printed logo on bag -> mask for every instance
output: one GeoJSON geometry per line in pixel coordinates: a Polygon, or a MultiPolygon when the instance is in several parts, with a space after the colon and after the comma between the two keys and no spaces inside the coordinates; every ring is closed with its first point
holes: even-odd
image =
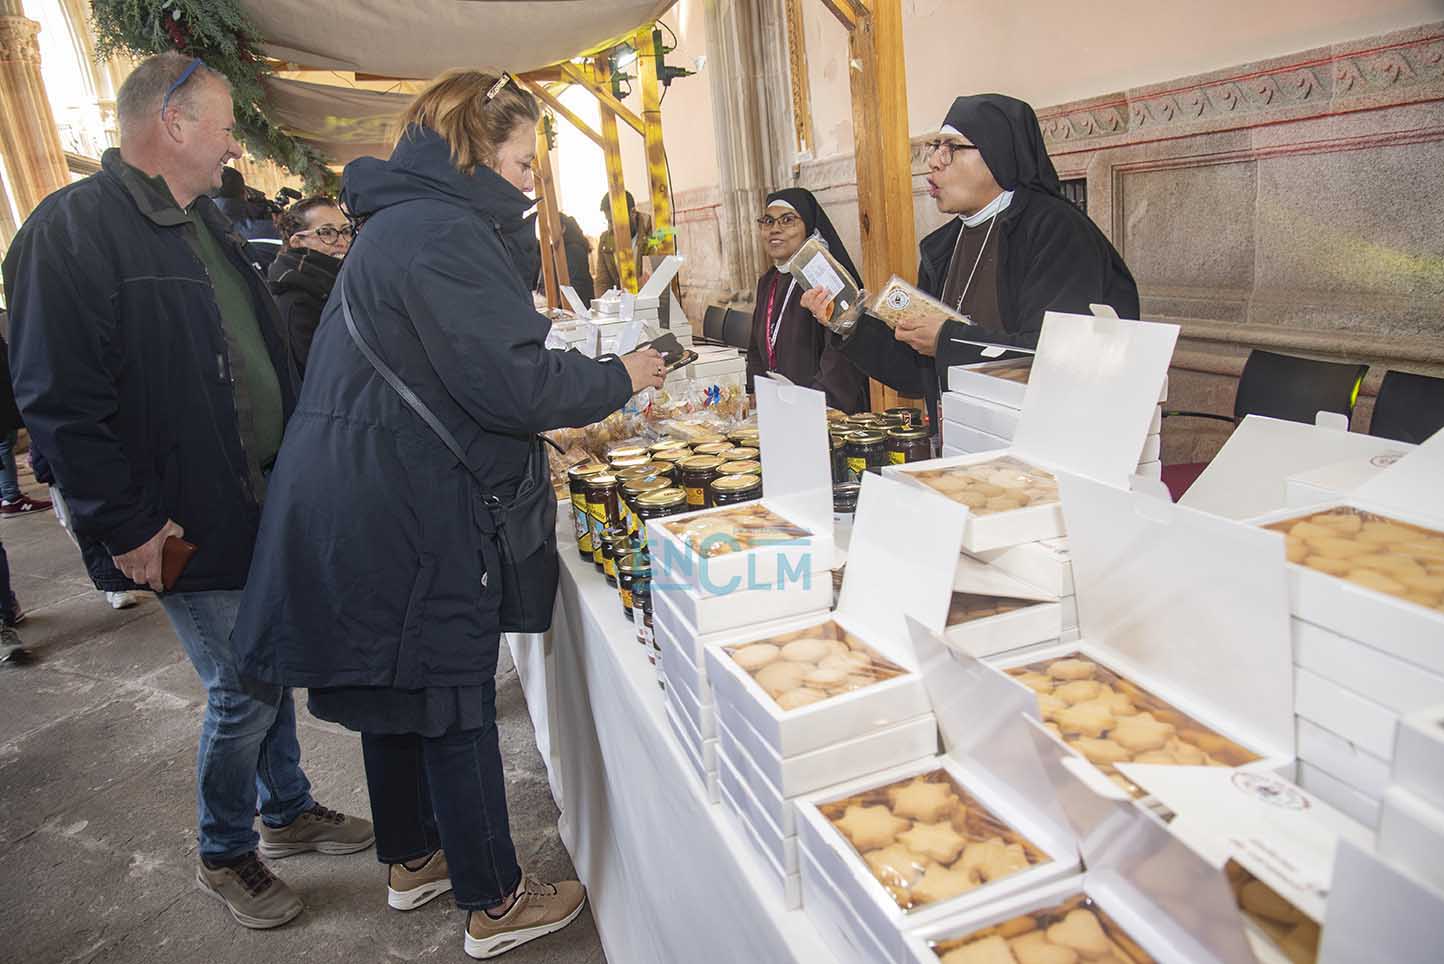
{"type": "Polygon", "coordinates": [[[894,310],[900,310],[906,308],[910,302],[910,296],[905,290],[894,290],[888,294],[886,301],[886,306],[894,310]]]}
{"type": "Polygon", "coordinates": [[[1273,775],[1249,772],[1237,772],[1231,776],[1231,781],[1235,787],[1246,795],[1284,810],[1301,811],[1309,809],[1311,804],[1307,797],[1296,787],[1273,775]]]}

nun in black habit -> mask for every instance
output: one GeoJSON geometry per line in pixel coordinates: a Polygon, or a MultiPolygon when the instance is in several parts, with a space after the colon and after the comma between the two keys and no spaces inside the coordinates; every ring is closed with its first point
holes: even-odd
{"type": "Polygon", "coordinates": [[[857,281],[861,278],[825,212],[810,191],[791,187],[768,195],[765,215],[758,219],[764,244],[774,264],[758,281],[747,366],[749,391],[757,374],[777,372],[796,384],[823,391],[830,406],[852,414],[869,408],[867,379],[839,350],[839,337],[818,325],[799,302],[803,291],[793,278],[779,269],[814,232],[820,236],[832,254],[857,281]]]}
{"type": "MultiPolygon", "coordinates": [[[[1035,347],[1047,310],[1087,314],[1092,303],[1110,304],[1123,319],[1139,317],[1137,286],[1120,255],[1092,221],[1063,196],[1056,171],[1046,152],[1037,117],[1028,103],[997,93],[957,97],[936,137],[928,144],[929,192],[942,212],[956,216],[920,242],[919,288],[971,318],[973,327],[955,321],[893,330],[874,317],[865,314],[843,343],[843,350],[864,372],[904,394],[925,397],[933,426],[938,426],[937,402],[948,367],[981,360],[973,341],[1024,347],[1035,347]]],[[[831,315],[826,292],[816,288],[803,296],[803,304],[821,320],[831,315]]]]}

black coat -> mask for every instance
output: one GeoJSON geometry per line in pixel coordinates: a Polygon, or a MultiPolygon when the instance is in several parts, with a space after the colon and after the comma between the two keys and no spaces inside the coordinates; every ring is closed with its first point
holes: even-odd
{"type": "MultiPolygon", "coordinates": [[[[101,543],[77,534],[75,538],[88,574],[96,588],[102,591],[121,591],[133,588],[133,584],[116,567],[112,558],[101,543]]],[[[36,482],[50,486],[56,486],[56,480],[47,460],[32,438],[29,454],[36,482]]]]}
{"type": "Polygon", "coordinates": [[[570,284],[577,292],[583,303],[589,306],[595,295],[594,285],[590,268],[591,244],[575,219],[565,214],[561,219],[563,230],[563,246],[567,264],[570,284]]]}
{"type": "Polygon", "coordinates": [[[324,308],[341,266],[341,260],[321,252],[306,248],[289,248],[282,250],[267,272],[269,286],[281,317],[283,337],[297,376],[303,376],[312,343],[324,308]]]}
{"type": "Polygon", "coordinates": [[[768,323],[767,312],[769,296],[774,280],[778,281],[777,301],[786,298],[791,278],[772,268],[759,279],[747,357],[748,389],[752,391],[755,376],[774,370],[794,383],[824,392],[829,406],[851,414],[867,410],[870,404],[867,379],[837,346],[838,338],[819,325],[810,312],[800,306],[801,288],[794,290],[784,306],[774,306],[773,313],[782,312],[776,343],[776,368],[769,368],[767,351],[768,323]]]}
{"type": "MultiPolygon", "coordinates": [[[[11,314],[11,367],[16,396],[33,440],[43,450],[68,501],[78,536],[101,542],[112,556],[128,552],[155,536],[169,517],[199,549],[176,586],[177,591],[240,589],[245,582],[260,516],[261,475],[243,440],[238,396],[218,306],[204,266],[187,239],[195,228],[166,192],[163,197],[112,149],[105,152],[100,172],[51,194],[33,212],[15,238],[4,261],[4,283],[11,314]]],[[[194,203],[247,283],[257,319],[280,384],[285,415],[295,404],[273,304],[262,279],[247,262],[241,242],[208,197],[194,203]]]]}
{"type": "MultiPolygon", "coordinates": [[[[9,371],[9,348],[4,338],[0,338],[0,370],[0,437],[5,437],[23,427],[23,420],[16,401],[9,371]]],[[[0,309],[0,319],[4,319],[5,315],[4,309],[0,309]]]]}
{"type": "Polygon", "coordinates": [[[494,549],[478,527],[484,513],[478,484],[358,351],[339,312],[344,288],[357,326],[378,353],[454,433],[488,488],[506,500],[524,473],[533,433],[594,422],[620,407],[632,394],[624,365],[544,348],[550,324],[532,308],[525,214],[531,201],[487,167],[467,177],[454,170],[446,143],[433,132],[412,128],[387,161],[365,157],[346,166],[342,194],[349,210],[367,220],[349,252],[312,347],[301,397],[273,472],[254,562],[233,636],[244,674],[264,681],[313,687],[386,686],[404,689],[481,684],[493,677],[498,650],[499,577],[481,583],[494,549]]]}
{"type": "MultiPolygon", "coordinates": [[[[903,394],[925,398],[933,426],[937,426],[939,394],[946,386],[947,368],[980,360],[979,349],[962,341],[976,341],[1035,348],[1047,310],[1088,315],[1092,303],[1108,304],[1123,318],[1138,318],[1139,304],[1136,284],[1120,256],[1087,215],[1061,197],[1021,187],[998,219],[1000,234],[997,272],[998,304],[1005,331],[981,331],[950,320],[941,329],[934,357],[923,356],[895,339],[893,331],[876,318],[865,314],[843,347],[846,354],[861,370],[903,394]]],[[[940,298],[962,222],[955,218],[920,242],[919,289],[940,298]]]]}

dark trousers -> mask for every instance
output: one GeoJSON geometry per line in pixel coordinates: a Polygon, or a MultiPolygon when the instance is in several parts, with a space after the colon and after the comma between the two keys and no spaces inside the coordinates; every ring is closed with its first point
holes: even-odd
{"type": "Polygon", "coordinates": [[[379,861],[390,864],[415,860],[442,848],[445,852],[457,907],[475,911],[498,905],[520,882],[521,873],[511,837],[497,727],[493,721],[480,728],[452,731],[439,736],[362,734],[362,745],[379,861]]]}

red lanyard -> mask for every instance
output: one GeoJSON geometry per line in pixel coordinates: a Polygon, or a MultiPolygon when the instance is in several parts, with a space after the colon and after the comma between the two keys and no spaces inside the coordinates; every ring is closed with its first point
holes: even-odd
{"type": "Polygon", "coordinates": [[[781,278],[780,272],[774,279],[770,289],[767,306],[766,321],[766,345],[768,357],[768,371],[776,371],[776,343],[781,323],[781,315],[796,283],[796,279],[792,279],[775,321],[773,317],[776,296],[781,278]]]}

